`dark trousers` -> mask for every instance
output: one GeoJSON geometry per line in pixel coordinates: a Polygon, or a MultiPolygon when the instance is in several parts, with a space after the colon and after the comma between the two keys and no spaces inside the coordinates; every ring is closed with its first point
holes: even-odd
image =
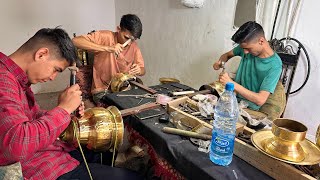
{"type": "MultiPolygon", "coordinates": [[[[137,180],[143,179],[138,173],[125,169],[118,168],[110,166],[112,161],[112,153],[110,152],[106,152],[102,153],[102,161],[101,158],[101,154],[84,148],[83,150],[86,158],[87,163],[91,172],[91,174],[94,180],[103,180],[107,179],[122,180],[128,179],[137,180]],[[101,164],[101,160],[102,162],[103,164],[101,164]]],[[[79,150],[75,150],[75,151],[70,152],[70,154],[73,158],[77,159],[80,163],[80,165],[73,170],[59,177],[58,180],[88,180],[91,178],[90,177],[85,164],[83,160],[82,156],[79,150]]]]}

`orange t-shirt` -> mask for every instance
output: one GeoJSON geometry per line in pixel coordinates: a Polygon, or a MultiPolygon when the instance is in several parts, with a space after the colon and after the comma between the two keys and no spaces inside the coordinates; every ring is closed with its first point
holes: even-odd
{"type": "MultiPolygon", "coordinates": [[[[140,49],[135,41],[130,44],[131,45],[126,46],[116,60],[115,53],[103,52],[94,52],[93,74],[93,78],[91,92],[94,93],[105,90],[109,86],[112,76],[118,73],[125,73],[129,71],[132,64],[137,64],[141,67],[144,67],[144,61],[140,49]]],[[[87,35],[83,35],[83,37],[92,42],[100,45],[111,46],[117,44],[117,32],[114,32],[106,30],[102,30],[91,33],[87,35]]]]}

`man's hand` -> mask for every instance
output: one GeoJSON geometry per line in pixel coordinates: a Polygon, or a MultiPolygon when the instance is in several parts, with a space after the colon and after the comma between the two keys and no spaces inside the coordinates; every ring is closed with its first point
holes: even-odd
{"type": "Polygon", "coordinates": [[[118,55],[123,51],[123,47],[122,44],[117,43],[117,44],[114,45],[109,47],[110,46],[106,46],[106,49],[105,49],[107,52],[114,53],[117,55],[118,55]]]}
{"type": "Polygon", "coordinates": [[[60,107],[64,109],[70,114],[77,109],[80,105],[82,101],[81,95],[82,93],[78,84],[75,84],[70,87],[66,88],[59,96],[58,101],[58,107],[60,107]]]}
{"type": "Polygon", "coordinates": [[[134,64],[130,67],[129,74],[136,76],[136,75],[140,75],[141,73],[141,69],[139,65],[138,64],[134,64]]]}
{"type": "Polygon", "coordinates": [[[233,84],[233,80],[229,77],[228,73],[224,72],[220,73],[219,77],[219,81],[224,85],[229,82],[232,82],[233,84]]]}
{"type": "Polygon", "coordinates": [[[219,70],[221,67],[221,61],[219,60],[217,61],[213,64],[214,71],[215,70],[219,70]]]}

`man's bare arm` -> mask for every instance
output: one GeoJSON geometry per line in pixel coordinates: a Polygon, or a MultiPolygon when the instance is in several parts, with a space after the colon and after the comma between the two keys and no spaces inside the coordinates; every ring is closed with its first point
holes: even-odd
{"type": "Polygon", "coordinates": [[[112,50],[112,47],[100,45],[92,42],[81,36],[78,36],[74,38],[73,37],[72,41],[76,47],[82,49],[90,51],[96,51],[101,52],[101,51],[114,52],[114,50],[112,50]]]}
{"type": "Polygon", "coordinates": [[[235,86],[235,91],[246,99],[258,105],[258,106],[262,106],[266,101],[268,98],[270,94],[271,93],[267,91],[263,91],[263,90],[257,93],[249,90],[245,88],[237,83],[234,82],[235,86]]]}

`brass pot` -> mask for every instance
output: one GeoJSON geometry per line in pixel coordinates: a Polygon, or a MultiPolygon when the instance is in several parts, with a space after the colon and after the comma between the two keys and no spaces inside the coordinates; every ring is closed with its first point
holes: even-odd
{"type": "Polygon", "coordinates": [[[131,86],[129,82],[131,80],[136,80],[136,77],[132,75],[124,73],[117,73],[112,77],[110,85],[111,87],[111,91],[113,92],[117,92],[126,91],[131,89],[131,86]]]}
{"type": "Polygon", "coordinates": [[[110,149],[114,148],[118,149],[121,144],[122,146],[124,129],[123,120],[120,111],[114,106],[109,106],[108,108],[96,107],[85,110],[83,118],[78,119],[74,117],[72,121],[65,131],[60,135],[60,139],[66,142],[77,145],[77,138],[80,142],[80,144],[85,145],[90,149],[98,151],[106,151],[110,149]]]}
{"type": "Polygon", "coordinates": [[[267,139],[265,143],[265,147],[264,147],[266,152],[278,158],[294,162],[299,162],[303,161],[305,157],[305,153],[300,143],[305,140],[306,133],[307,131],[307,127],[301,123],[293,120],[287,119],[277,119],[273,121],[272,130],[271,130],[274,136],[274,137],[267,139]]]}

